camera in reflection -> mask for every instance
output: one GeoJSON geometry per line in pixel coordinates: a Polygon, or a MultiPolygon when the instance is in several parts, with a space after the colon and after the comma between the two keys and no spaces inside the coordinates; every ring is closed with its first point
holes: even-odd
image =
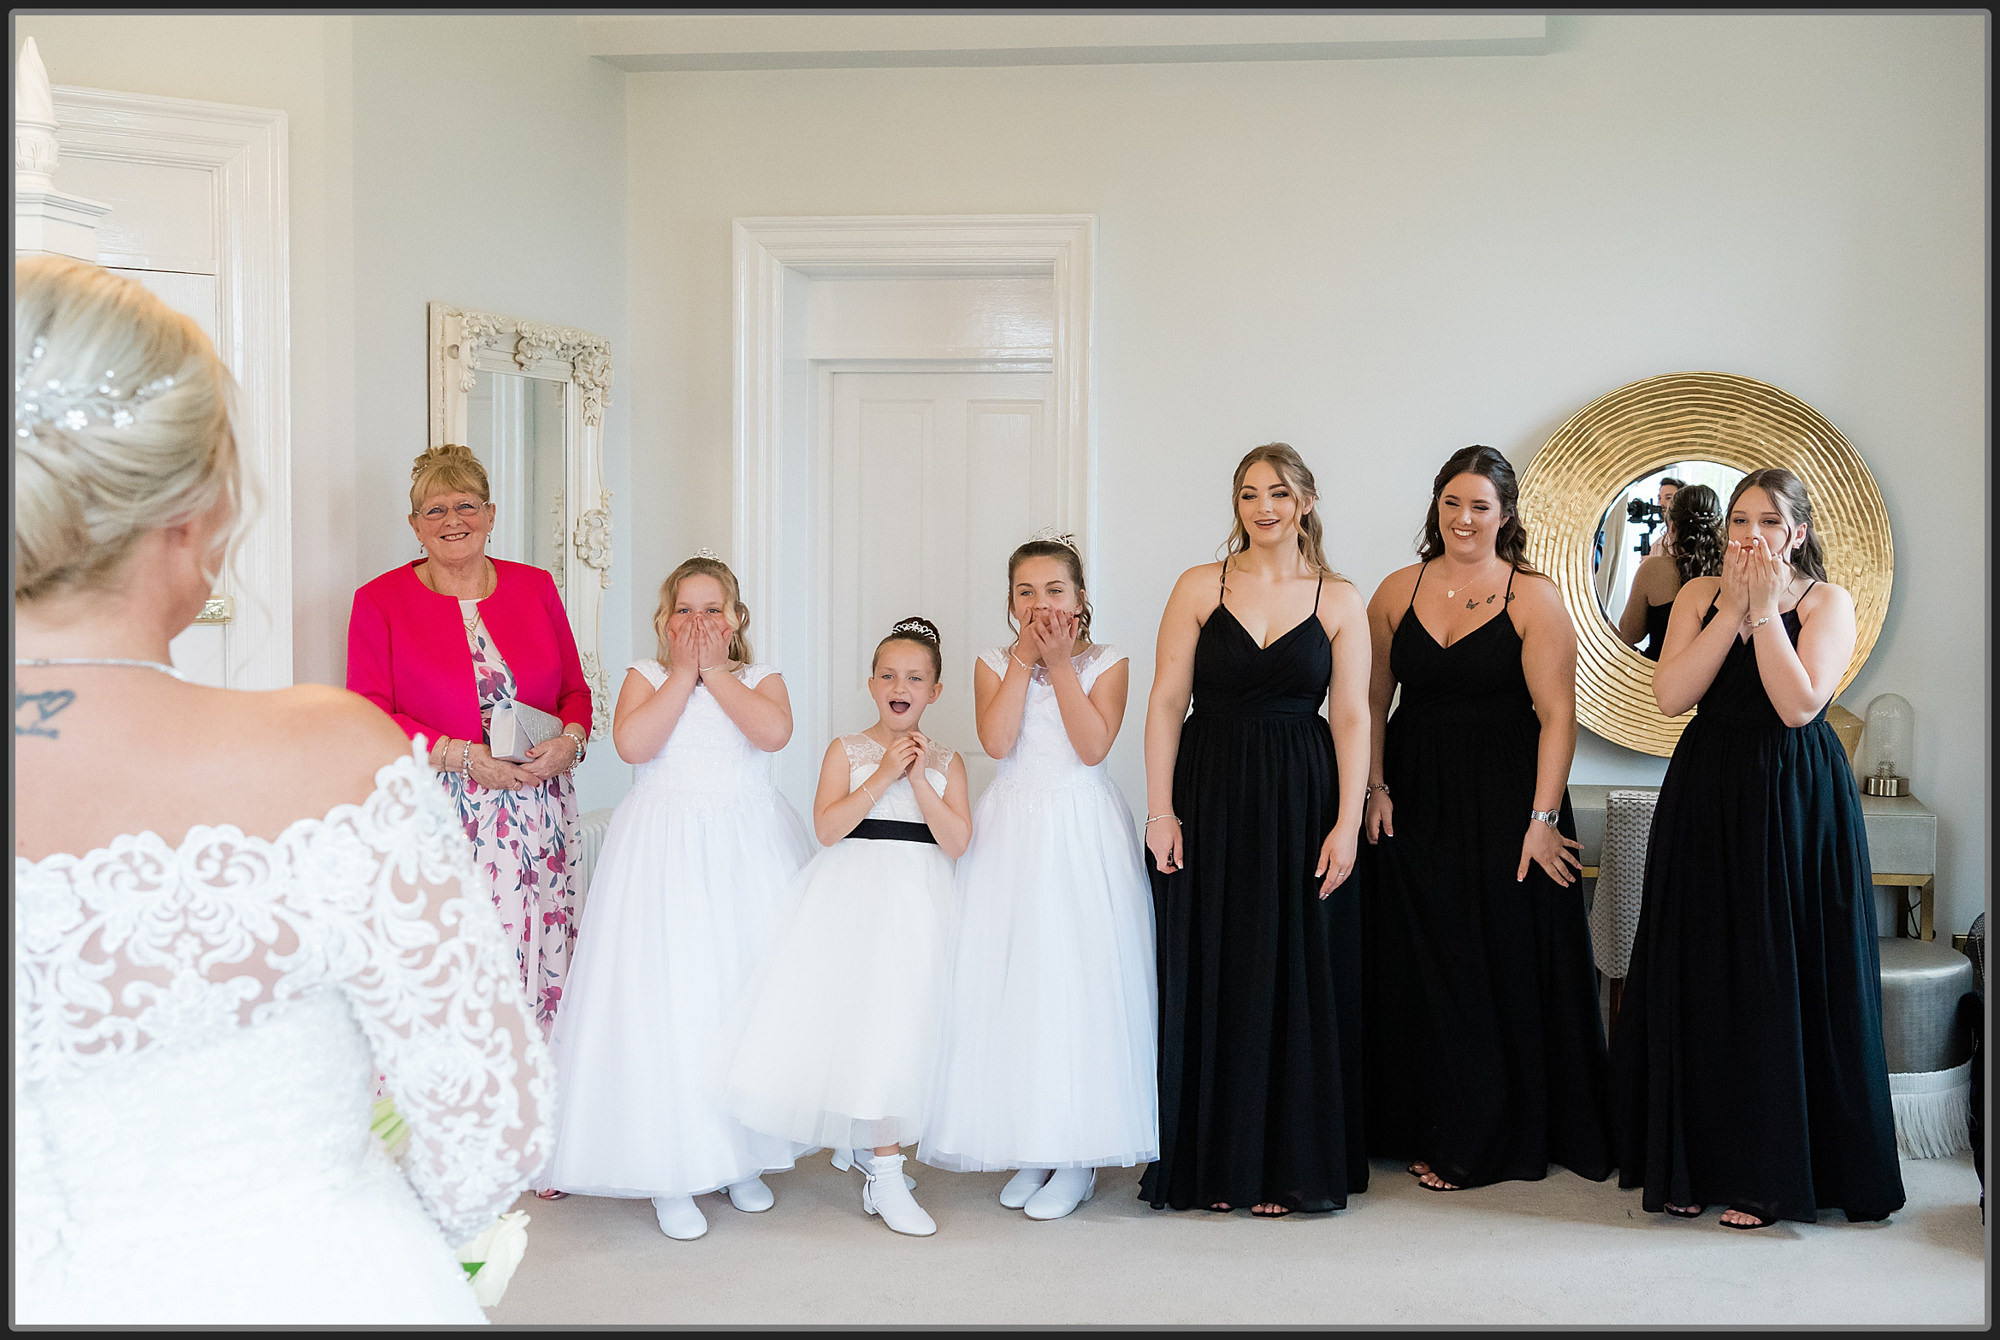
{"type": "Polygon", "coordinates": [[[1657,503],[1637,498],[1628,501],[1627,512],[1628,522],[1643,525],[1650,529],[1665,525],[1665,509],[1657,503]]]}

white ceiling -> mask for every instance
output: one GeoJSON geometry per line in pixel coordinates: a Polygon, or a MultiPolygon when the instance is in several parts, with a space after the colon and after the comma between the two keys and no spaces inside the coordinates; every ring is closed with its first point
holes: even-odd
{"type": "Polygon", "coordinates": [[[1296,60],[1478,55],[1538,55],[1548,50],[1547,15],[1510,14],[898,14],[728,14],[579,16],[577,23],[584,51],[629,71],[1094,64],[1296,60]]]}

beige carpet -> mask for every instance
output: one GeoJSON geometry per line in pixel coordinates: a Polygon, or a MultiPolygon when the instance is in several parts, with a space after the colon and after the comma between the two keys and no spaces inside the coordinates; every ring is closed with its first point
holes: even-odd
{"type": "Polygon", "coordinates": [[[1152,1210],[1135,1198],[1136,1169],[1101,1173],[1097,1198],[1066,1220],[1035,1224],[996,1202],[1006,1175],[952,1175],[911,1163],[920,1200],[941,1225],[932,1239],[899,1238],[859,1209],[859,1174],[832,1171],[823,1152],[770,1179],[779,1203],[761,1216],[737,1213],[721,1195],[699,1198],[712,1228],[695,1243],[672,1242],[657,1231],[649,1202],[575,1197],[518,1203],[533,1216],[527,1255],[492,1320],[515,1324],[1358,1324],[1978,1325],[1986,1320],[1985,1239],[1970,1156],[1902,1164],[1910,1203],[1886,1224],[1783,1225],[1750,1233],[1643,1213],[1637,1194],[1556,1171],[1546,1180],[1447,1194],[1425,1192],[1396,1165],[1376,1163],[1370,1189],[1341,1213],[1276,1220],[1152,1210]]]}

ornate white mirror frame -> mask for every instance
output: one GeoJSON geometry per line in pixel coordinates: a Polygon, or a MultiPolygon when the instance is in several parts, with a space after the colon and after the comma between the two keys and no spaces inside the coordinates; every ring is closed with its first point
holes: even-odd
{"type": "MultiPolygon", "coordinates": [[[[563,486],[551,499],[536,498],[535,508],[550,507],[560,516],[561,561],[549,565],[568,612],[585,675],[593,695],[592,733],[601,737],[611,728],[612,686],[602,664],[599,643],[600,611],[612,568],[610,497],[602,482],[603,413],[612,379],[609,341],[590,332],[435,303],[429,304],[429,441],[432,446],[454,443],[471,446],[471,400],[481,371],[562,384],[563,486]]],[[[493,479],[495,498],[508,496],[507,480],[493,479]]],[[[489,469],[498,474],[499,462],[489,462],[489,469]]]]}

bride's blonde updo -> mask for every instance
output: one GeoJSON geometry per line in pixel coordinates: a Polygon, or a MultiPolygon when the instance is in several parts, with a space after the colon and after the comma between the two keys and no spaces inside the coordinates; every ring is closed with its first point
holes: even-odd
{"type": "Polygon", "coordinates": [[[171,309],[140,285],[97,266],[64,257],[36,256],[16,261],[14,451],[15,522],[13,555],[16,602],[108,584],[145,532],[198,516],[224,502],[222,536],[227,537],[241,517],[245,485],[231,423],[232,377],[195,321],[171,309]]]}
{"type": "Polygon", "coordinates": [[[427,499],[446,494],[465,493],[478,497],[483,504],[491,501],[489,478],[486,469],[469,447],[456,444],[445,444],[428,448],[416,457],[412,467],[410,497],[412,517],[419,513],[427,499]]]}

